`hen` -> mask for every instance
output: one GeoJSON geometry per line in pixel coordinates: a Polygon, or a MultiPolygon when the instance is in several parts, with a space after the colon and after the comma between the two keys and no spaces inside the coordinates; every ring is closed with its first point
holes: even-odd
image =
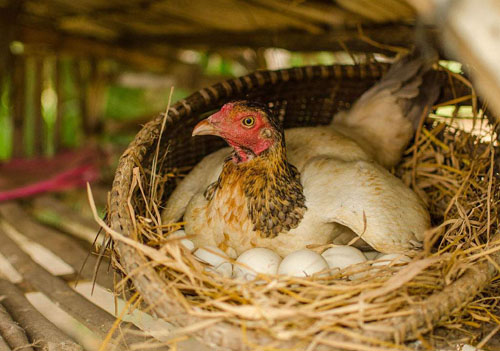
{"type": "Polygon", "coordinates": [[[239,254],[253,247],[267,247],[283,256],[309,245],[320,245],[332,242],[343,245],[357,235],[379,252],[400,252],[418,246],[430,224],[428,213],[419,197],[383,167],[393,167],[400,159],[422,114],[436,99],[438,90],[432,79],[434,73],[422,59],[397,62],[381,81],[371,88],[355,103],[350,111],[337,114],[330,126],[297,128],[284,131],[275,115],[264,105],[247,101],[230,102],[224,105],[219,112],[200,122],[193,130],[193,135],[215,135],[225,139],[229,146],[205,157],[180,183],[170,197],[162,216],[163,223],[171,223],[184,218],[186,232],[197,246],[217,246],[223,249],[231,246],[239,254]]]}

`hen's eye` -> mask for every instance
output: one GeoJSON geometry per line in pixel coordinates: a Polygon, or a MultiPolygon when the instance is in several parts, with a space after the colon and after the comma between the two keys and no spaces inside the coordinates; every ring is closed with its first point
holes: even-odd
{"type": "Polygon", "coordinates": [[[252,127],[254,125],[255,121],[253,117],[247,117],[242,120],[242,124],[246,127],[252,127]]]}

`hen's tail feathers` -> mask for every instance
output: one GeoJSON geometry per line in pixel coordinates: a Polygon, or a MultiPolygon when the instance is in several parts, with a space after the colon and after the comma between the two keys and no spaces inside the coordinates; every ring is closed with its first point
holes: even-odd
{"type": "Polygon", "coordinates": [[[405,148],[413,136],[422,117],[427,114],[439,95],[440,89],[437,72],[431,68],[433,63],[437,61],[437,57],[423,57],[418,53],[414,52],[394,64],[380,81],[362,95],[349,112],[341,112],[336,116],[331,124],[348,136],[358,141],[362,147],[384,166],[391,167],[398,163],[405,148]]]}
{"type": "MultiPolygon", "coordinates": [[[[422,113],[428,112],[439,96],[441,85],[438,79],[438,72],[432,68],[433,64],[437,62],[438,58],[437,54],[428,54],[424,56],[421,52],[416,50],[395,63],[389,70],[380,82],[381,88],[375,90],[379,91],[385,88],[382,86],[386,83],[386,89],[389,89],[396,98],[398,103],[401,107],[403,114],[412,124],[415,132],[421,120],[421,118],[425,118],[422,113]]],[[[372,89],[377,87],[380,84],[376,84],[372,89]]]]}

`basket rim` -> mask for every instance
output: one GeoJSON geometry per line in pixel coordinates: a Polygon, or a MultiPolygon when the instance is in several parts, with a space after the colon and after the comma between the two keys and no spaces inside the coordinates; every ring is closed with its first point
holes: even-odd
{"type": "MultiPolygon", "coordinates": [[[[380,79],[387,68],[388,64],[363,64],[353,65],[308,66],[278,70],[258,71],[241,77],[228,80],[197,91],[174,104],[168,111],[167,116],[160,115],[145,124],[122,155],[119,160],[110,196],[108,216],[111,229],[129,238],[133,228],[127,205],[133,170],[137,162],[142,162],[149,148],[158,139],[162,123],[165,117],[167,128],[202,110],[214,109],[224,102],[233,100],[235,96],[240,97],[254,89],[289,82],[301,82],[317,79],[380,79]]],[[[394,317],[400,320],[395,322],[400,325],[397,330],[383,335],[384,339],[405,340],[409,337],[415,337],[424,329],[430,330],[435,323],[444,315],[449,313],[470,296],[474,296],[481,291],[495,272],[494,266],[485,263],[483,267],[467,273],[443,290],[431,296],[422,310],[412,318],[394,317]]],[[[176,324],[185,325],[205,320],[206,318],[188,315],[180,304],[168,299],[165,283],[161,280],[154,269],[147,264],[148,260],[134,248],[121,241],[114,241],[124,269],[147,304],[154,307],[155,312],[162,317],[175,318],[176,324]]],[[[200,332],[204,340],[211,339],[213,344],[220,348],[238,349],[240,346],[238,333],[232,333],[231,338],[227,338],[227,331],[240,331],[237,327],[226,322],[218,320],[200,332]]],[[[344,335],[336,334],[338,340],[351,340],[344,335]]],[[[264,342],[265,337],[254,334],[254,339],[260,339],[264,342]]],[[[247,334],[254,333],[248,329],[247,334]]]]}

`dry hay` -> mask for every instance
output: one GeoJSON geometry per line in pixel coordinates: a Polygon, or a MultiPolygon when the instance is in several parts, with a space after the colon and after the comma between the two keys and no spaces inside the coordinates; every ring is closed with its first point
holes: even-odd
{"type": "MultiPolygon", "coordinates": [[[[497,140],[491,128],[481,129],[475,125],[489,125],[477,117],[467,132],[453,126],[455,122],[464,120],[453,117],[444,119],[431,113],[426,123],[420,126],[414,143],[406,152],[403,160],[394,172],[419,194],[428,205],[434,227],[426,234],[423,251],[411,253],[413,260],[409,263],[372,267],[369,262],[356,265],[341,271],[334,271],[331,276],[301,278],[260,276],[260,283],[238,281],[205,271],[205,266],[180,244],[178,238],[169,238],[169,234],[182,227],[182,223],[170,225],[161,223],[160,216],[164,185],[187,173],[187,169],[172,169],[162,174],[137,165],[131,191],[129,207],[135,230],[130,239],[116,233],[111,233],[114,240],[125,241],[148,259],[165,284],[165,294],[178,308],[169,315],[170,322],[183,324],[179,333],[202,336],[213,323],[225,322],[226,338],[236,339],[249,349],[285,349],[316,350],[334,348],[353,350],[408,349],[401,341],[419,338],[425,347],[434,341],[422,337],[422,333],[429,331],[435,325],[460,331],[458,338],[448,342],[466,340],[473,343],[488,341],[472,331],[487,323],[500,325],[498,285],[500,238],[498,234],[500,193],[498,168],[495,164],[495,145],[487,140],[497,140]],[[364,272],[361,278],[351,281],[346,278],[356,272],[364,272]],[[137,201],[145,203],[140,206],[132,205],[137,201]],[[476,295],[471,302],[468,295],[476,295]]],[[[124,272],[117,253],[113,251],[114,266],[127,277],[117,285],[117,291],[125,294],[132,287],[128,278],[138,272],[124,272]]],[[[469,98],[474,111],[477,105],[473,93],[469,98]]],[[[160,156],[155,168],[162,169],[160,156]]]]}

